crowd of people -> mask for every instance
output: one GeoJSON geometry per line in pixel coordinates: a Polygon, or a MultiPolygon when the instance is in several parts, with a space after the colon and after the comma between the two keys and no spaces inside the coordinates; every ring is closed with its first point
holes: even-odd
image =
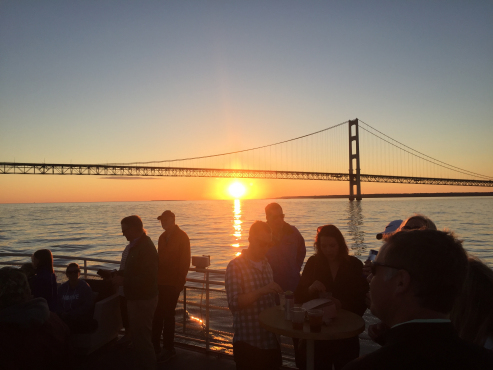
{"type": "MultiPolygon", "coordinates": [[[[376,237],[384,242],[374,260],[363,263],[351,254],[343,234],[334,224],[317,227],[313,253],[303,265],[307,251],[304,238],[296,227],[287,223],[281,205],[272,202],[265,207],[266,221],[255,221],[249,229],[248,246],[227,265],[225,280],[228,305],[233,317],[233,353],[237,369],[279,369],[283,363],[278,336],[260,326],[259,313],[279,303],[279,293],[292,291],[296,306],[317,298],[329,297],[337,309],[344,309],[362,317],[367,308],[382,321],[368,328],[369,336],[383,347],[360,358],[360,342],[358,337],[327,341],[315,341],[315,369],[493,369],[493,271],[478,259],[467,254],[460,240],[451,231],[439,231],[433,221],[423,215],[414,215],[405,220],[394,220],[376,237]]],[[[40,361],[54,369],[62,367],[70,350],[67,345],[69,336],[96,331],[98,324],[93,318],[95,296],[89,283],[81,279],[80,265],[71,262],[66,268],[67,282],[57,284],[51,250],[41,249],[32,254],[32,261],[19,269],[8,267],[0,269],[0,355],[5,369],[30,368],[40,361]]],[[[175,309],[190,266],[191,254],[189,236],[175,223],[175,214],[168,210],[157,217],[164,231],[159,237],[157,249],[145,230],[141,218],[135,214],[121,219],[121,232],[128,242],[123,251],[119,270],[107,279],[118,292],[125,335],[119,341],[119,345],[133,347],[139,366],[144,369],[155,369],[157,363],[169,361],[174,355],[175,309]]],[[[306,369],[306,342],[293,338],[297,368],[306,369]]]]}
{"type": "MultiPolygon", "coordinates": [[[[249,247],[229,263],[226,272],[226,289],[229,307],[234,317],[233,351],[237,369],[278,369],[281,365],[280,344],[276,335],[261,327],[258,317],[262,311],[275,305],[276,295],[288,289],[294,291],[295,304],[300,304],[316,298],[329,297],[335,306],[362,316],[368,307],[381,322],[368,328],[369,336],[383,347],[360,358],[359,337],[340,340],[315,341],[314,358],[315,369],[493,369],[493,271],[478,259],[468,255],[462,244],[451,231],[438,231],[434,222],[424,215],[414,215],[405,220],[394,220],[376,237],[384,242],[374,261],[362,262],[349,254],[349,249],[340,230],[335,225],[324,225],[317,229],[314,246],[316,252],[307,261],[299,277],[306,250],[296,240],[304,240],[298,230],[284,221],[284,216],[280,204],[272,203],[265,208],[267,222],[256,221],[249,230],[249,247]]],[[[304,341],[293,339],[297,368],[304,369],[306,365],[306,345],[304,341]]]]}

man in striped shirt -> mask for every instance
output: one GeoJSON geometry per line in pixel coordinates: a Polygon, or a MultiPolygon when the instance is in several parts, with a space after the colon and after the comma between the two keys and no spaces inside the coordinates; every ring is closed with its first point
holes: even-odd
{"type": "Polygon", "coordinates": [[[275,294],[282,292],[281,287],[273,281],[272,269],[264,256],[272,244],[272,232],[266,222],[256,221],[249,230],[249,248],[242,251],[241,255],[232,260],[228,265],[225,279],[228,305],[234,317],[234,328],[233,349],[235,362],[238,370],[247,369],[278,369],[282,363],[280,348],[276,335],[260,327],[258,317],[260,312],[275,305],[275,294]]]}

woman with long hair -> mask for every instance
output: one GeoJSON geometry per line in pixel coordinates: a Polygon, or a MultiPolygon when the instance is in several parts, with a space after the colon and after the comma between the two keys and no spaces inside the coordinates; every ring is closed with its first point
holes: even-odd
{"type": "MultiPolygon", "coordinates": [[[[329,293],[337,307],[350,311],[358,315],[362,316],[366,309],[365,296],[369,289],[368,283],[362,274],[363,264],[358,258],[349,255],[349,250],[343,235],[335,225],[325,225],[318,228],[314,244],[315,254],[308,259],[304,268],[300,282],[295,293],[295,303],[303,303],[313,299],[325,296],[329,293]]],[[[336,370],[341,368],[350,361],[358,357],[360,348],[358,336],[349,339],[329,341],[315,341],[315,369],[331,369],[333,364],[336,370]]],[[[299,368],[304,368],[303,349],[299,349],[295,342],[296,361],[299,368]]]]}
{"type": "Polygon", "coordinates": [[[36,298],[40,297],[46,299],[51,312],[57,312],[57,282],[53,267],[53,256],[50,250],[46,249],[40,249],[35,252],[32,257],[32,262],[36,273],[29,281],[30,286],[33,297],[36,298]]]}

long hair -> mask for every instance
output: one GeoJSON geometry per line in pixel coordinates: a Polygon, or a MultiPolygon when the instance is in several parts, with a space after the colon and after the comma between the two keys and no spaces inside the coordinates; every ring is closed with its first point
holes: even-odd
{"type": "Polygon", "coordinates": [[[402,222],[396,233],[400,231],[413,230],[419,229],[420,230],[437,230],[437,228],[434,222],[428,217],[424,215],[416,213],[402,222]],[[411,228],[405,226],[411,221],[415,221],[415,222],[420,225],[417,225],[411,228]]]}
{"type": "Polygon", "coordinates": [[[38,261],[38,263],[36,267],[36,271],[43,268],[48,269],[53,273],[54,273],[53,264],[53,256],[50,250],[48,249],[42,249],[35,251],[33,255],[38,261]]]}
{"type": "Polygon", "coordinates": [[[321,226],[317,228],[317,234],[315,238],[314,248],[317,255],[321,254],[320,247],[320,241],[321,237],[332,237],[338,242],[339,248],[337,258],[340,261],[348,258],[349,250],[344,238],[344,237],[340,231],[336,226],[330,224],[328,225],[321,226]]]}
{"type": "Polygon", "coordinates": [[[460,337],[465,340],[476,344],[480,346],[484,346],[487,336],[493,333],[493,270],[480,260],[474,257],[469,257],[468,262],[468,270],[463,288],[454,305],[451,314],[451,319],[460,337]]]}

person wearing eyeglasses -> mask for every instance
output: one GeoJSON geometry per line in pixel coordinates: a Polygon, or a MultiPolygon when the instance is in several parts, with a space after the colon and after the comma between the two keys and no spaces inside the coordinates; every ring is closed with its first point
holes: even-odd
{"type": "Polygon", "coordinates": [[[285,291],[290,291],[294,292],[300,280],[300,271],[305,258],[306,252],[305,240],[297,228],[284,221],[285,217],[282,207],[277,203],[270,203],[265,207],[266,221],[272,231],[273,239],[273,246],[267,253],[266,257],[272,269],[274,280],[285,291]]]}
{"type": "MultiPolygon", "coordinates": [[[[362,316],[366,310],[365,297],[369,289],[368,283],[362,274],[363,264],[358,258],[349,255],[349,250],[343,235],[335,225],[325,225],[318,228],[314,245],[316,254],[309,258],[304,268],[300,282],[295,292],[295,303],[304,303],[313,299],[326,297],[328,292],[337,308],[341,308],[362,316]]],[[[333,364],[336,370],[340,369],[350,361],[358,357],[360,348],[358,335],[348,339],[328,341],[315,341],[315,369],[331,369],[333,364]]],[[[296,363],[300,369],[305,369],[305,348],[298,348],[298,341],[294,340],[295,348],[296,363]]]]}
{"type": "Polygon", "coordinates": [[[58,315],[67,325],[71,330],[72,333],[88,332],[95,328],[95,324],[92,318],[94,305],[93,293],[91,288],[86,281],[80,279],[80,269],[78,263],[70,263],[66,269],[66,274],[68,281],[60,285],[58,289],[58,315]]]}
{"type": "Polygon", "coordinates": [[[493,353],[483,348],[460,339],[450,319],[450,313],[465,281],[467,269],[467,254],[460,241],[452,233],[433,230],[415,230],[393,234],[381,248],[373,264],[370,284],[371,304],[371,312],[390,328],[383,347],[348,364],[343,370],[401,369],[405,370],[418,369],[422,370],[493,369],[493,353]]]}

